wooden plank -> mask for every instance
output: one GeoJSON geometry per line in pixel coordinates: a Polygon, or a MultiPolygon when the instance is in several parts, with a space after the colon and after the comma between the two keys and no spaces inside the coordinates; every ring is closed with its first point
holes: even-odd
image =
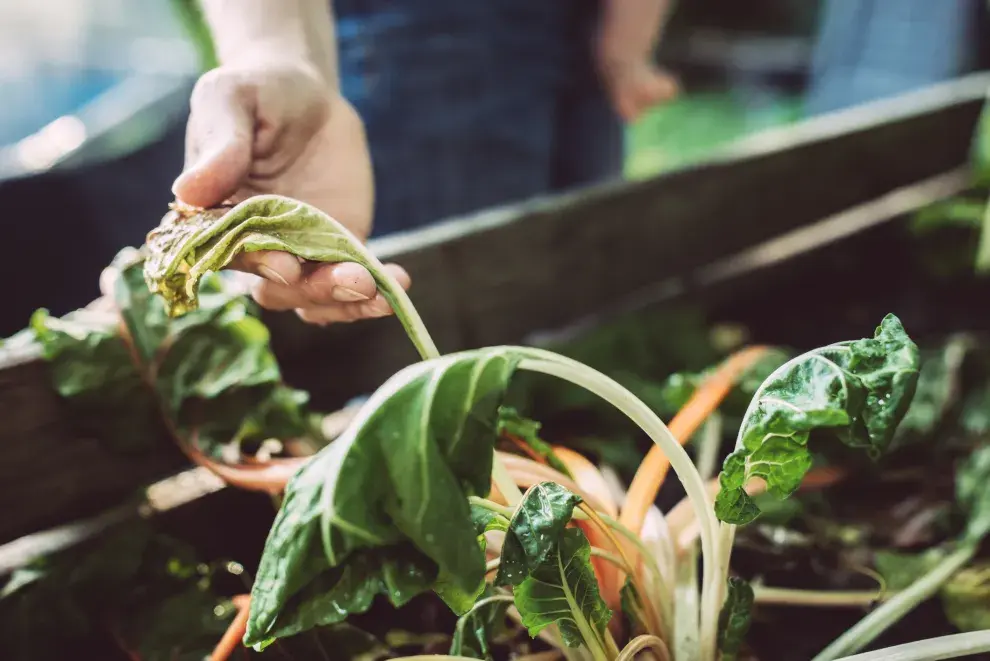
{"type": "MultiPolygon", "coordinates": [[[[372,245],[381,256],[402,263],[414,277],[411,296],[443,352],[518,342],[535,330],[560,328],[635,292],[896,189],[957,168],[967,160],[971,137],[990,79],[983,73],[900,97],[825,116],[748,138],[698,166],[641,182],[616,184],[455,220],[419,232],[389,237],[372,245]]],[[[303,327],[290,315],[269,315],[287,377],[312,392],[316,404],[331,409],[356,394],[370,392],[389,375],[415,358],[396,322],[318,328],[303,327]]]]}
{"type": "MultiPolygon", "coordinates": [[[[610,185],[570,195],[538,200],[374,242],[373,247],[381,257],[403,263],[414,276],[412,297],[443,351],[521,341],[536,331],[563,327],[666,279],[690,272],[782,234],[904,186],[952,170],[964,162],[988,77],[972,77],[932,90],[756,136],[691,169],[645,181],[610,185]]],[[[170,451],[140,460],[111,455],[96,440],[76,438],[48,381],[47,371],[31,346],[0,350],[0,440],[6,452],[0,467],[0,497],[19,504],[0,519],[0,542],[102,510],[183,463],[170,451]]],[[[330,411],[351,397],[371,391],[396,370],[416,358],[395,320],[325,329],[302,325],[291,315],[269,315],[275,346],[290,381],[312,391],[316,404],[330,411]]]]}

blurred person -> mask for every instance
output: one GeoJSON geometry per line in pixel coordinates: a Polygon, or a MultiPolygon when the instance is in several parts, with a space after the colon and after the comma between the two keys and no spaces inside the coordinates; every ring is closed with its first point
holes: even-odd
{"type": "Polygon", "coordinates": [[[822,4],[818,35],[814,52],[806,110],[811,116],[895,95],[954,78],[984,67],[988,32],[986,0],[825,0],[822,4]]]}
{"type": "MultiPolygon", "coordinates": [[[[277,193],[303,200],[330,214],[363,240],[374,230],[377,235],[408,229],[458,214],[622,176],[624,136],[621,123],[676,95],[676,82],[654,64],[653,56],[670,0],[333,0],[291,0],[201,0],[202,9],[213,36],[219,66],[203,75],[194,89],[187,132],[185,168],[172,187],[178,201],[204,208],[262,193],[277,193]]],[[[356,264],[306,265],[286,253],[245,254],[233,267],[262,276],[252,294],[266,309],[294,310],[306,321],[322,324],[390,314],[368,271],[356,264]]],[[[410,277],[397,264],[387,266],[406,288],[410,277]]]]}

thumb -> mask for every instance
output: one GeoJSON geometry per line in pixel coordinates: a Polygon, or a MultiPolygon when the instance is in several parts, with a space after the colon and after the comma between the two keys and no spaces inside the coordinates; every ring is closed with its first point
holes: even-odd
{"type": "Polygon", "coordinates": [[[187,163],[185,171],[175,180],[172,190],[178,200],[189,205],[207,208],[217,206],[234,195],[247,179],[251,166],[254,117],[253,109],[244,102],[245,95],[238,94],[236,89],[213,84],[194,91],[189,126],[187,130],[187,163]]]}

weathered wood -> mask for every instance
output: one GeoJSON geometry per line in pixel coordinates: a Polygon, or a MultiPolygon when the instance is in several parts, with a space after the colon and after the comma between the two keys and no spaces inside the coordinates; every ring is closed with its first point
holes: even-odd
{"type": "MultiPolygon", "coordinates": [[[[442,351],[521,341],[538,330],[561,328],[596,311],[619,305],[669,277],[691,273],[756,244],[962,165],[989,78],[972,77],[937,89],[777,130],[747,140],[698,167],[640,182],[619,184],[486,213],[373,243],[377,254],[407,266],[415,279],[411,294],[442,351]]],[[[0,441],[6,453],[0,465],[0,496],[17,505],[0,518],[0,543],[26,533],[100,511],[183,464],[174,451],[138,460],[111,455],[96,441],[74,437],[45,369],[29,349],[0,350],[0,441]]],[[[275,346],[290,381],[312,391],[317,404],[330,411],[349,398],[371,391],[398,368],[416,358],[395,320],[323,329],[303,325],[291,315],[269,315],[275,346]]]]}
{"type": "MultiPolygon", "coordinates": [[[[617,184],[457,220],[424,231],[387,238],[373,245],[382,257],[400,262],[410,271],[414,284],[410,294],[442,352],[517,342],[536,330],[558,328],[619,301],[625,296],[817,220],[964,164],[990,77],[977,75],[901,97],[845,111],[753,136],[698,166],[641,182],[617,184]]],[[[397,369],[416,358],[396,322],[320,328],[300,326],[291,315],[270,315],[280,357],[290,380],[313,392],[315,403],[333,408],[355,394],[371,391],[397,369]]]]}

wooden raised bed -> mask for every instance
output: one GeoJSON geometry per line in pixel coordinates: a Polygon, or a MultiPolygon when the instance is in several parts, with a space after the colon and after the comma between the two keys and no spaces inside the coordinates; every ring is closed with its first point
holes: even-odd
{"type": "MultiPolygon", "coordinates": [[[[712,314],[750,323],[761,341],[797,341],[784,331],[827,332],[830,340],[862,319],[822,319],[827,307],[794,298],[794,315],[787,315],[766,283],[809,286],[809,269],[821,269],[865,306],[890,307],[905,281],[881,277],[873,290],[854,286],[874,271],[877,245],[893,263],[908,253],[886,222],[965,187],[969,144],[990,77],[973,76],[931,89],[751,137],[698,166],[645,181],[612,185],[567,196],[538,200],[375,242],[378,255],[404,264],[414,278],[412,297],[443,352],[504,343],[541,342],[615,315],[662,302],[703,301],[712,314]]],[[[97,440],[75,437],[35,349],[0,350],[0,439],[6,455],[0,466],[0,496],[13,505],[0,520],[0,542],[103,512],[155,480],[177,473],[186,465],[179,453],[166,446],[155,456],[132,459],[109,454],[97,440]]],[[[397,324],[388,321],[322,329],[303,325],[290,315],[272,315],[268,319],[287,380],[312,392],[317,408],[330,411],[373,389],[398,368],[415,359],[397,324]]],[[[155,498],[163,507],[220,489],[219,483],[199,474],[158,487],[155,498]]],[[[57,534],[21,540],[0,549],[0,569],[60,544],[57,534]]],[[[896,309],[908,325],[928,314],[896,309]]],[[[870,309],[865,324],[879,319],[870,309]]]]}

